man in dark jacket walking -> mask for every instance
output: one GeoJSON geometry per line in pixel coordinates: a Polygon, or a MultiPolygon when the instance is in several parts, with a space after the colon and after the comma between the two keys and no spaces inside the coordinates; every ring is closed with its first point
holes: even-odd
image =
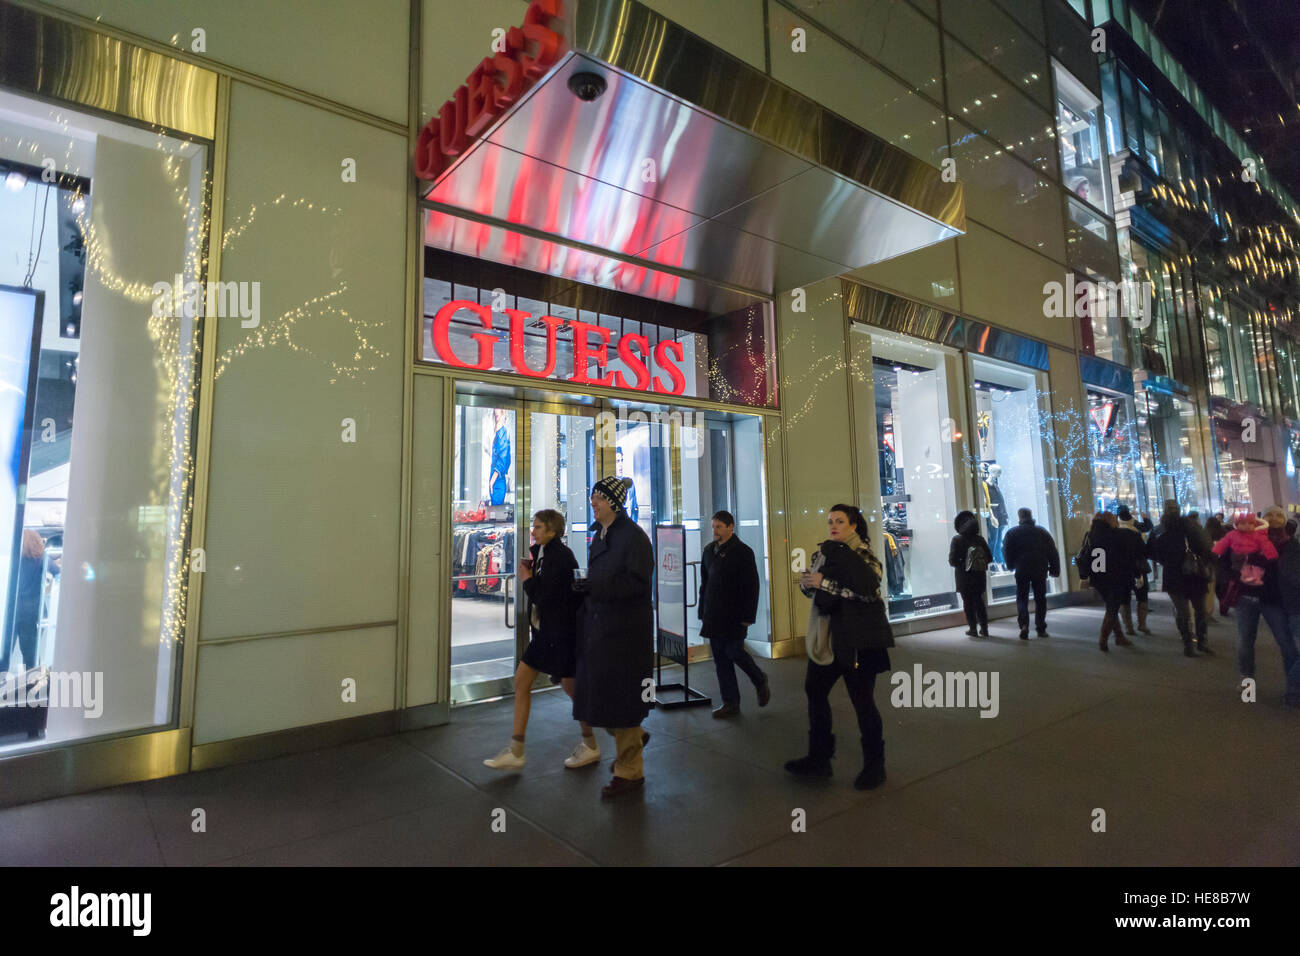
{"type": "Polygon", "coordinates": [[[651,583],[654,567],[653,549],[647,535],[623,511],[630,481],[610,475],[595,483],[590,500],[596,520],[590,530],[596,533],[589,547],[588,577],[578,584],[585,596],[578,618],[578,650],[573,717],[592,726],[605,728],[614,736],[617,754],[610,783],[601,792],[605,800],[643,787],[642,746],[649,737],[641,732],[640,723],[650,711],[652,696],[649,692],[653,658],[653,616],[651,583]]]}
{"type": "Polygon", "coordinates": [[[1020,639],[1028,640],[1029,615],[1028,606],[1029,591],[1033,590],[1036,632],[1039,637],[1047,637],[1046,616],[1046,580],[1049,575],[1054,577],[1060,574],[1059,551],[1050,533],[1035,523],[1030,509],[1022,508],[1018,510],[1019,525],[1008,531],[1003,543],[1003,554],[1006,566],[1015,572],[1017,613],[1020,639]]]}
{"type": "Polygon", "coordinates": [[[1212,564],[1208,538],[1203,529],[1192,527],[1181,515],[1176,500],[1166,500],[1160,523],[1148,538],[1147,555],[1162,566],[1162,588],[1169,596],[1174,608],[1176,625],[1183,641],[1185,657],[1195,657],[1198,649],[1205,653],[1210,653],[1206,638],[1207,622],[1204,594],[1208,584],[1208,577],[1195,573],[1198,565],[1207,575],[1212,564]],[[1194,617],[1195,648],[1190,623],[1194,617]]]}
{"type": "Polygon", "coordinates": [[[735,670],[738,665],[755,685],[760,708],[766,706],[771,696],[768,680],[747,651],[744,644],[747,628],[754,623],[757,613],[760,585],[754,552],[734,533],[734,518],[728,511],[719,511],[712,518],[714,540],[704,548],[701,563],[701,589],[698,613],[702,622],[701,635],[709,639],[723,704],[713,712],[713,718],[727,718],[740,714],[740,692],[735,670]]]}

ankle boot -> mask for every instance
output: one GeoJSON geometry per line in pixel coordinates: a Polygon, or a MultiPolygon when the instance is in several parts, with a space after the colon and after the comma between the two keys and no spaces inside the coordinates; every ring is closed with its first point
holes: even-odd
{"type": "Polygon", "coordinates": [[[1149,635],[1152,633],[1147,626],[1147,621],[1149,610],[1149,603],[1144,601],[1138,603],[1137,611],[1138,629],[1143,634],[1149,635]]]}
{"type": "Polygon", "coordinates": [[[882,739],[870,745],[864,743],[863,747],[864,759],[864,768],[854,781],[854,788],[860,790],[868,790],[876,788],[885,782],[886,778],[884,755],[884,743],[882,739]]]}
{"type": "Polygon", "coordinates": [[[1108,641],[1112,627],[1111,618],[1107,615],[1103,619],[1101,632],[1099,642],[1099,647],[1102,652],[1109,652],[1108,641]]]}
{"type": "Polygon", "coordinates": [[[797,776],[813,776],[828,777],[832,775],[831,759],[834,754],[834,736],[830,735],[829,742],[816,739],[810,732],[809,752],[807,756],[787,761],[784,766],[787,771],[797,776]]]}
{"type": "Polygon", "coordinates": [[[1123,646],[1125,647],[1132,646],[1132,642],[1128,640],[1117,618],[1114,624],[1113,630],[1114,630],[1117,646],[1123,646]]]}
{"type": "Polygon", "coordinates": [[[1121,611],[1123,628],[1121,633],[1126,633],[1131,636],[1134,632],[1131,606],[1127,604],[1121,606],[1121,611]]]}
{"type": "Polygon", "coordinates": [[[1184,656],[1194,658],[1197,656],[1194,648],[1193,642],[1190,636],[1184,634],[1183,638],[1184,656]]]}

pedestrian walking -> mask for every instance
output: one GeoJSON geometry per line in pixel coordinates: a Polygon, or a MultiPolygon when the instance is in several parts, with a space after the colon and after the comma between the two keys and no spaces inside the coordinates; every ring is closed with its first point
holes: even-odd
{"type": "Polygon", "coordinates": [[[1162,566],[1162,588],[1172,602],[1178,631],[1183,643],[1185,657],[1195,657],[1198,650],[1206,655],[1212,653],[1207,641],[1207,618],[1203,597],[1210,578],[1211,555],[1204,529],[1191,528],[1181,515],[1176,500],[1165,500],[1160,522],[1147,541],[1147,556],[1162,566]]]}
{"type": "MultiPolygon", "coordinates": [[[[1292,640],[1292,648],[1296,656],[1286,673],[1286,691],[1284,702],[1287,706],[1300,708],[1300,543],[1297,539],[1297,521],[1289,518],[1284,524],[1285,540],[1280,544],[1274,543],[1279,555],[1276,565],[1276,583],[1282,607],[1287,619],[1287,631],[1292,640]]],[[[1287,654],[1283,650],[1284,665],[1287,654]]]]}
{"type": "MultiPolygon", "coordinates": [[[[511,743],[493,758],[484,760],[485,765],[494,769],[520,769],[526,765],[525,739],[531,704],[531,689],[539,673],[546,673],[559,683],[571,699],[574,695],[574,681],[576,670],[576,614],[580,599],[572,587],[577,561],[571,550],[561,541],[566,525],[565,517],[557,511],[546,509],[535,513],[532,524],[530,558],[520,562],[518,572],[530,606],[530,642],[516,668],[513,728],[511,743]]],[[[591,727],[585,723],[581,725],[581,739],[570,756],[564,761],[566,767],[574,769],[599,761],[601,755],[591,727]]]]}
{"type": "Polygon", "coordinates": [[[703,550],[701,561],[701,586],[698,614],[702,623],[701,636],[709,639],[723,705],[713,711],[713,718],[728,718],[740,714],[740,690],[735,671],[738,666],[754,684],[759,707],[766,707],[771,697],[769,681],[745,648],[746,632],[756,619],[760,592],[760,582],[754,551],[735,534],[735,518],[725,510],[716,512],[712,519],[713,540],[703,550]]]}
{"type": "Polygon", "coordinates": [[[654,619],[650,593],[654,564],[653,550],[647,534],[623,511],[631,480],[609,475],[596,483],[589,499],[595,519],[589,530],[595,534],[589,548],[588,575],[574,583],[584,598],[578,614],[578,651],[573,716],[591,726],[604,728],[614,736],[617,754],[610,783],[602,789],[602,799],[611,799],[644,786],[642,750],[648,739],[639,726],[650,711],[654,619]]]}
{"type": "Polygon", "coordinates": [[[895,645],[880,592],[882,565],[866,543],[868,528],[858,507],[838,503],[831,508],[828,518],[829,539],[820,545],[809,571],[801,576],[801,591],[812,599],[806,640],[809,657],[805,682],[809,713],[809,751],[807,756],[786,762],[784,769],[799,776],[830,776],[835,749],[829,692],[842,676],[856,713],[861,739],[864,765],[853,786],[858,789],[873,789],[885,781],[883,720],[874,700],[875,676],[891,669],[887,649],[895,645]]]}
{"type": "Polygon", "coordinates": [[[989,637],[987,609],[985,598],[987,586],[987,569],[993,561],[992,552],[987,542],[979,532],[979,519],[968,509],[957,514],[954,520],[955,535],[950,544],[949,563],[954,569],[955,586],[961,597],[968,626],[966,633],[972,637],[989,637]]]}
{"type": "Polygon", "coordinates": [[[1288,596],[1292,607],[1300,606],[1300,561],[1296,557],[1297,545],[1293,530],[1288,530],[1286,512],[1279,506],[1274,505],[1264,511],[1265,535],[1277,554],[1277,558],[1266,561],[1258,604],[1242,599],[1236,616],[1239,634],[1237,652],[1238,669],[1241,677],[1255,678],[1255,641],[1260,616],[1266,622],[1279,648],[1287,681],[1285,701],[1300,700],[1300,659],[1287,608],[1288,596]]]}
{"type": "Polygon", "coordinates": [[[1015,572],[1017,616],[1020,640],[1028,640],[1029,616],[1028,601],[1031,588],[1034,596],[1036,634],[1040,637],[1048,637],[1046,621],[1046,582],[1048,576],[1057,576],[1060,572],[1059,552],[1054,540],[1048,531],[1035,523],[1030,508],[1019,508],[1018,513],[1019,524],[1007,532],[1003,544],[1004,565],[1015,572]]]}
{"type": "Polygon", "coordinates": [[[1082,577],[1085,572],[1091,586],[1101,598],[1105,609],[1099,636],[1099,650],[1109,652],[1108,639],[1113,632],[1118,646],[1131,646],[1120,625],[1120,608],[1129,601],[1134,573],[1139,565],[1139,558],[1144,558],[1142,542],[1128,530],[1119,528],[1117,515],[1100,511],[1095,516],[1076,562],[1082,577]]]}
{"type": "Polygon", "coordinates": [[[1133,622],[1131,601],[1126,599],[1121,607],[1123,625],[1128,636],[1132,636],[1139,631],[1148,635],[1152,634],[1147,625],[1149,610],[1149,575],[1152,570],[1145,554],[1146,535],[1154,529],[1149,516],[1143,515],[1140,520],[1136,520],[1127,505],[1120,505],[1116,514],[1118,528],[1137,534],[1140,552],[1132,584],[1132,594],[1137,606],[1137,627],[1135,632],[1133,622]]]}

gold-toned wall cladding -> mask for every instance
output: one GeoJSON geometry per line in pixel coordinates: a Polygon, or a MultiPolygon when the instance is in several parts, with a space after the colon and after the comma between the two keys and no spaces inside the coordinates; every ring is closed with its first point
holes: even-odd
{"type": "Polygon", "coordinates": [[[0,85],[15,92],[72,103],[209,140],[213,138],[215,129],[217,75],[213,72],[12,4],[0,2],[0,85]]]}

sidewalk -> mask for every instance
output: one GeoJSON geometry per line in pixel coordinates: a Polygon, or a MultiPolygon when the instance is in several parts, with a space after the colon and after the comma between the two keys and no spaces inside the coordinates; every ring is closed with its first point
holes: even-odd
{"type": "MultiPolygon", "coordinates": [[[[747,685],[740,719],[715,722],[706,707],[650,714],[645,791],[602,804],[613,740],[601,732],[602,764],[571,772],[561,764],[578,737],[566,699],[559,690],[535,695],[525,771],[502,774],[481,765],[510,739],[510,701],[460,709],[449,725],[331,749],[0,810],[0,860],[9,865],[400,865],[447,864],[1032,865],[1295,865],[1300,862],[1300,713],[1283,708],[1280,654],[1263,623],[1257,644],[1259,703],[1242,704],[1236,684],[1231,620],[1210,627],[1211,658],[1184,659],[1167,601],[1153,594],[1152,636],[1103,656],[1096,648],[1101,609],[1075,606],[1050,612],[1051,639],[1018,641],[1014,620],[993,622],[991,640],[974,641],[955,628],[902,638],[891,654],[894,670],[998,671],[1001,712],[988,720],[973,709],[895,709],[887,674],[877,680],[876,701],[885,716],[888,782],[876,792],[856,793],[851,782],[861,766],[852,711],[841,685],[832,693],[839,750],[833,779],[812,783],[788,777],[781,764],[807,748],[802,659],[759,662],[772,678],[773,702],[760,712],[747,685]],[[206,810],[206,833],[190,832],[193,808],[206,810]],[[790,829],[795,809],[806,811],[807,833],[790,829]],[[505,810],[506,833],[493,832],[494,809],[505,810]],[[1105,810],[1106,833],[1093,832],[1094,809],[1105,810]]],[[[692,684],[716,696],[711,664],[692,670],[692,684]]]]}

